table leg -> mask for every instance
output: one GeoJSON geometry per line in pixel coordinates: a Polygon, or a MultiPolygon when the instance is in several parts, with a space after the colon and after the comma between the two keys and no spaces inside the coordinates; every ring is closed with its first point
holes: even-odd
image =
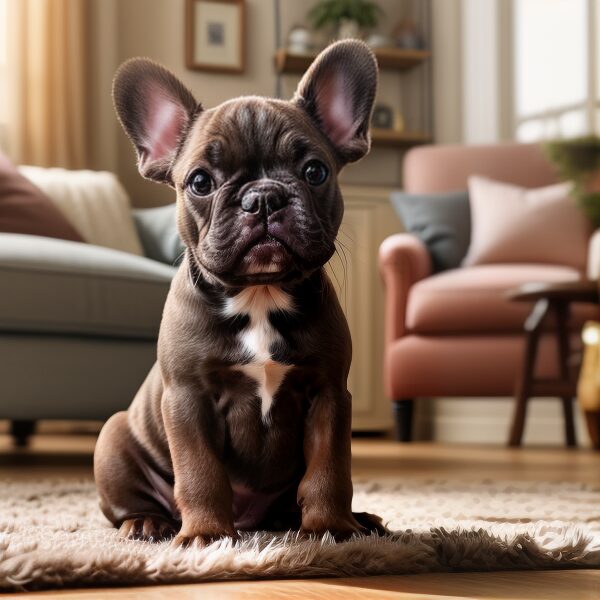
{"type": "Polygon", "coordinates": [[[536,302],[531,313],[525,322],[525,330],[526,336],[523,369],[517,387],[515,406],[509,439],[509,446],[516,447],[521,445],[525,425],[527,406],[530,395],[531,386],[534,376],[534,372],[541,327],[548,313],[550,303],[545,297],[536,302]]]}
{"type": "MultiPolygon", "coordinates": [[[[568,305],[562,302],[558,302],[555,306],[555,311],[557,322],[558,357],[560,376],[561,380],[567,382],[571,380],[569,367],[570,349],[570,345],[568,329],[568,314],[569,310],[568,305]]],[[[577,445],[573,409],[573,396],[561,397],[563,407],[566,445],[569,447],[576,447],[577,445]]]]}

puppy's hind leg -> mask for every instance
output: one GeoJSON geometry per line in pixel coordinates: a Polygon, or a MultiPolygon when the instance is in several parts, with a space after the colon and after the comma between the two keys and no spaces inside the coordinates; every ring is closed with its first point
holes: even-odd
{"type": "Polygon", "coordinates": [[[119,412],[112,416],[103,427],[97,442],[94,454],[94,474],[100,501],[100,507],[105,516],[118,528],[121,537],[151,541],[159,541],[171,538],[178,528],[172,514],[160,500],[155,488],[155,482],[151,482],[148,477],[148,468],[144,469],[143,460],[143,450],[130,432],[126,412],[119,412]]]}

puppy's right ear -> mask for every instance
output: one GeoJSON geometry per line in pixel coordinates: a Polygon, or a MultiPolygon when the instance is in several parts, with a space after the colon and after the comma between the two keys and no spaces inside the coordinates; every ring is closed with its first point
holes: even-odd
{"type": "Polygon", "coordinates": [[[369,132],[372,110],[377,88],[378,70],[376,58],[366,43],[356,40],[342,40],[331,45],[319,54],[301,80],[292,101],[306,112],[318,128],[322,131],[332,144],[343,162],[353,162],[364,156],[370,149],[370,136],[369,132]]]}
{"type": "Polygon", "coordinates": [[[113,100],[120,122],[134,145],[137,153],[139,172],[146,178],[172,185],[170,171],[180,145],[188,131],[194,117],[201,108],[189,90],[167,69],[149,59],[136,58],[126,61],[119,69],[113,82],[113,100]]]}

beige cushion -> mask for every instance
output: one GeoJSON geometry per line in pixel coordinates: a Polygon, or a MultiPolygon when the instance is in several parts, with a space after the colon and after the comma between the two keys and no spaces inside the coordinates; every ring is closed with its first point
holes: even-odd
{"type": "Polygon", "coordinates": [[[26,235],[0,234],[0,331],[88,335],[127,339],[155,339],[158,333],[163,307],[175,269],[152,260],[122,252],[87,244],[26,235]]]}
{"type": "MultiPolygon", "coordinates": [[[[583,276],[576,270],[568,267],[541,265],[482,265],[448,271],[423,279],[411,288],[407,305],[406,324],[410,331],[421,334],[463,334],[471,332],[478,335],[494,332],[521,332],[526,318],[533,308],[531,303],[509,301],[505,296],[508,290],[529,282],[559,282],[577,280],[583,276]]],[[[573,307],[572,327],[580,327],[586,319],[597,319],[600,315],[595,305],[581,304],[573,307]]]]}
{"type": "Polygon", "coordinates": [[[114,174],[107,172],[83,170],[74,171],[58,168],[44,168],[29,166],[20,166],[19,171],[48,195],[52,201],[88,243],[138,255],[143,255],[143,249],[136,230],[127,193],[114,174]]]}
{"type": "Polygon", "coordinates": [[[464,261],[464,265],[475,265],[501,263],[537,263],[569,266],[583,272],[586,268],[588,243],[591,232],[589,222],[570,195],[571,183],[562,183],[535,189],[528,189],[495,181],[474,175],[469,180],[469,193],[472,222],[471,245],[464,261]]]}

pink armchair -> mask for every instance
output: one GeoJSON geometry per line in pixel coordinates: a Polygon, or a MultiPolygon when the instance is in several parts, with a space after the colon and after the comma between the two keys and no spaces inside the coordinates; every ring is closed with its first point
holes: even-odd
{"type": "MultiPolygon", "coordinates": [[[[504,297],[507,290],[526,282],[549,282],[582,279],[586,274],[566,266],[529,264],[483,265],[456,269],[432,275],[429,255],[421,240],[410,234],[397,234],[385,239],[380,248],[379,262],[385,288],[385,360],[384,369],[385,389],[394,406],[397,439],[411,441],[414,399],[421,397],[496,397],[513,395],[524,348],[523,324],[531,308],[527,304],[511,302],[504,297]]],[[[404,165],[404,189],[411,194],[440,193],[466,189],[469,175],[476,174],[526,187],[540,187],[557,182],[556,174],[537,145],[506,144],[493,146],[424,146],[408,152],[404,165]]],[[[542,341],[538,357],[537,372],[540,377],[556,376],[557,357],[554,339],[548,334],[542,341]]],[[[570,323],[574,332],[587,318],[597,318],[595,306],[579,305],[572,312],[570,323]]]]}

